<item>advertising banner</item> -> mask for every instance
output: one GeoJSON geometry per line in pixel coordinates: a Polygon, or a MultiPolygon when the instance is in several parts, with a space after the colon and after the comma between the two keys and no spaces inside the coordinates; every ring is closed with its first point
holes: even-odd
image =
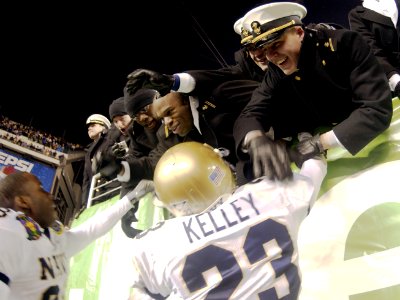
{"type": "Polygon", "coordinates": [[[392,300],[400,300],[400,194],[399,190],[400,168],[400,101],[396,97],[393,102],[393,116],[391,126],[355,156],[339,151],[328,151],[328,174],[324,181],[320,196],[308,216],[301,225],[299,235],[299,247],[300,269],[302,273],[302,290],[299,300],[375,300],[379,299],[392,300]]]}
{"type": "Polygon", "coordinates": [[[24,157],[24,156],[13,151],[7,150],[3,148],[0,148],[0,172],[2,176],[4,176],[14,172],[15,171],[23,171],[31,173],[38,177],[46,191],[51,192],[51,190],[56,170],[54,167],[41,163],[31,158],[24,157]]]}

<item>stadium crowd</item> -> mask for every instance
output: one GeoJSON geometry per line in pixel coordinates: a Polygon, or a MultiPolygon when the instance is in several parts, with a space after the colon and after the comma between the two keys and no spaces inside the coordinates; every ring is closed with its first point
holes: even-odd
{"type": "Polygon", "coordinates": [[[85,148],[78,144],[69,142],[60,137],[55,136],[51,134],[37,129],[31,126],[27,125],[11,120],[6,116],[0,115],[0,138],[2,138],[23,147],[39,152],[48,156],[56,158],[63,153],[69,153],[73,151],[83,150],[85,148]]]}

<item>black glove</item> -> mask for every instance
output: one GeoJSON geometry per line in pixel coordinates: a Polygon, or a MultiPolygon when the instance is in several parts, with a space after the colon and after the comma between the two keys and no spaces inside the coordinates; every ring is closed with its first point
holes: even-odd
{"type": "Polygon", "coordinates": [[[130,238],[134,238],[138,233],[142,232],[142,230],[135,229],[131,224],[138,221],[135,215],[136,212],[138,208],[138,207],[137,203],[136,206],[129,210],[121,219],[121,227],[126,236],[130,238]]]}
{"type": "Polygon", "coordinates": [[[140,200],[143,196],[147,194],[147,193],[154,192],[154,185],[153,181],[149,180],[144,180],[143,178],[137,185],[134,189],[125,195],[132,203],[133,205],[140,200]]]}
{"type": "Polygon", "coordinates": [[[120,160],[115,158],[116,157],[109,156],[106,158],[103,157],[102,162],[102,166],[99,171],[100,175],[108,180],[110,180],[116,178],[119,172],[121,171],[122,167],[120,160]]]}
{"type": "Polygon", "coordinates": [[[395,88],[393,92],[394,97],[396,97],[400,98],[400,82],[398,82],[395,87],[395,88]]]}
{"type": "Polygon", "coordinates": [[[293,174],[290,166],[291,162],[286,146],[283,142],[275,142],[265,135],[261,135],[250,140],[248,149],[253,165],[253,172],[255,177],[266,176],[271,180],[277,179],[279,180],[283,180],[287,178],[292,178],[293,174]]]}
{"type": "Polygon", "coordinates": [[[115,143],[111,148],[111,150],[116,159],[123,159],[126,157],[126,153],[127,155],[129,149],[125,141],[121,141],[123,142],[115,143]]]}
{"type": "Polygon", "coordinates": [[[141,230],[136,229],[131,226],[132,222],[136,222],[138,221],[135,215],[139,205],[138,201],[145,195],[150,192],[154,192],[154,185],[153,181],[147,180],[141,180],[133,190],[125,195],[132,202],[133,208],[128,211],[121,219],[121,225],[122,229],[127,236],[133,239],[137,234],[141,232],[141,230]]]}
{"type": "Polygon", "coordinates": [[[296,146],[295,149],[290,152],[290,156],[292,161],[300,168],[305,161],[314,157],[319,156],[322,154],[326,157],[326,150],[324,150],[320,140],[320,136],[321,135],[317,134],[313,136],[309,133],[302,133],[298,135],[299,142],[296,146]]]}
{"type": "Polygon", "coordinates": [[[137,69],[128,75],[128,81],[126,85],[127,92],[132,95],[138,90],[142,88],[147,88],[156,90],[163,96],[169,93],[174,83],[174,77],[171,75],[162,74],[151,70],[143,69],[137,69]]]}

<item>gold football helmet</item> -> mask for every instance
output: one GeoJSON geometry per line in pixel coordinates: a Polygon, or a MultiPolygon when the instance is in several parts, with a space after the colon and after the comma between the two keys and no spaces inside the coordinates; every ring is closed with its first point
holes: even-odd
{"type": "Polygon", "coordinates": [[[208,145],[195,142],[185,142],[176,145],[168,149],[160,159],[155,169],[154,176],[154,181],[156,193],[159,199],[171,213],[177,216],[183,216],[202,212],[223,194],[232,193],[235,187],[235,181],[233,173],[227,163],[222,158],[218,152],[208,145]]]}

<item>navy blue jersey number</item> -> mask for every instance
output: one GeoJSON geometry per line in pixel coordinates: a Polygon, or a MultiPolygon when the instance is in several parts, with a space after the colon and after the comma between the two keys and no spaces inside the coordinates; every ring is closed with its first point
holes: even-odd
{"type": "MultiPolygon", "coordinates": [[[[271,288],[258,294],[260,300],[269,299],[267,300],[283,299],[287,300],[292,299],[297,299],[300,285],[300,279],[297,266],[291,262],[294,249],[292,241],[288,232],[285,226],[271,219],[269,219],[250,227],[248,232],[242,249],[238,249],[238,251],[243,251],[251,265],[265,261],[266,263],[270,262],[277,278],[283,275],[285,276],[289,285],[287,291],[277,291],[277,287],[271,288]],[[276,258],[271,260],[268,256],[263,245],[274,240],[275,248],[273,252],[276,253],[276,258]],[[284,298],[279,298],[278,295],[286,294],[284,298]]],[[[189,255],[186,260],[182,273],[182,277],[191,293],[203,288],[207,285],[202,273],[215,267],[220,273],[222,280],[215,288],[211,289],[205,299],[209,300],[214,299],[229,299],[243,278],[243,273],[237,261],[233,252],[214,245],[209,245],[189,255]]]]}
{"type": "Polygon", "coordinates": [[[59,287],[57,286],[50,286],[43,294],[42,300],[58,300],[59,291],[59,287]]]}

